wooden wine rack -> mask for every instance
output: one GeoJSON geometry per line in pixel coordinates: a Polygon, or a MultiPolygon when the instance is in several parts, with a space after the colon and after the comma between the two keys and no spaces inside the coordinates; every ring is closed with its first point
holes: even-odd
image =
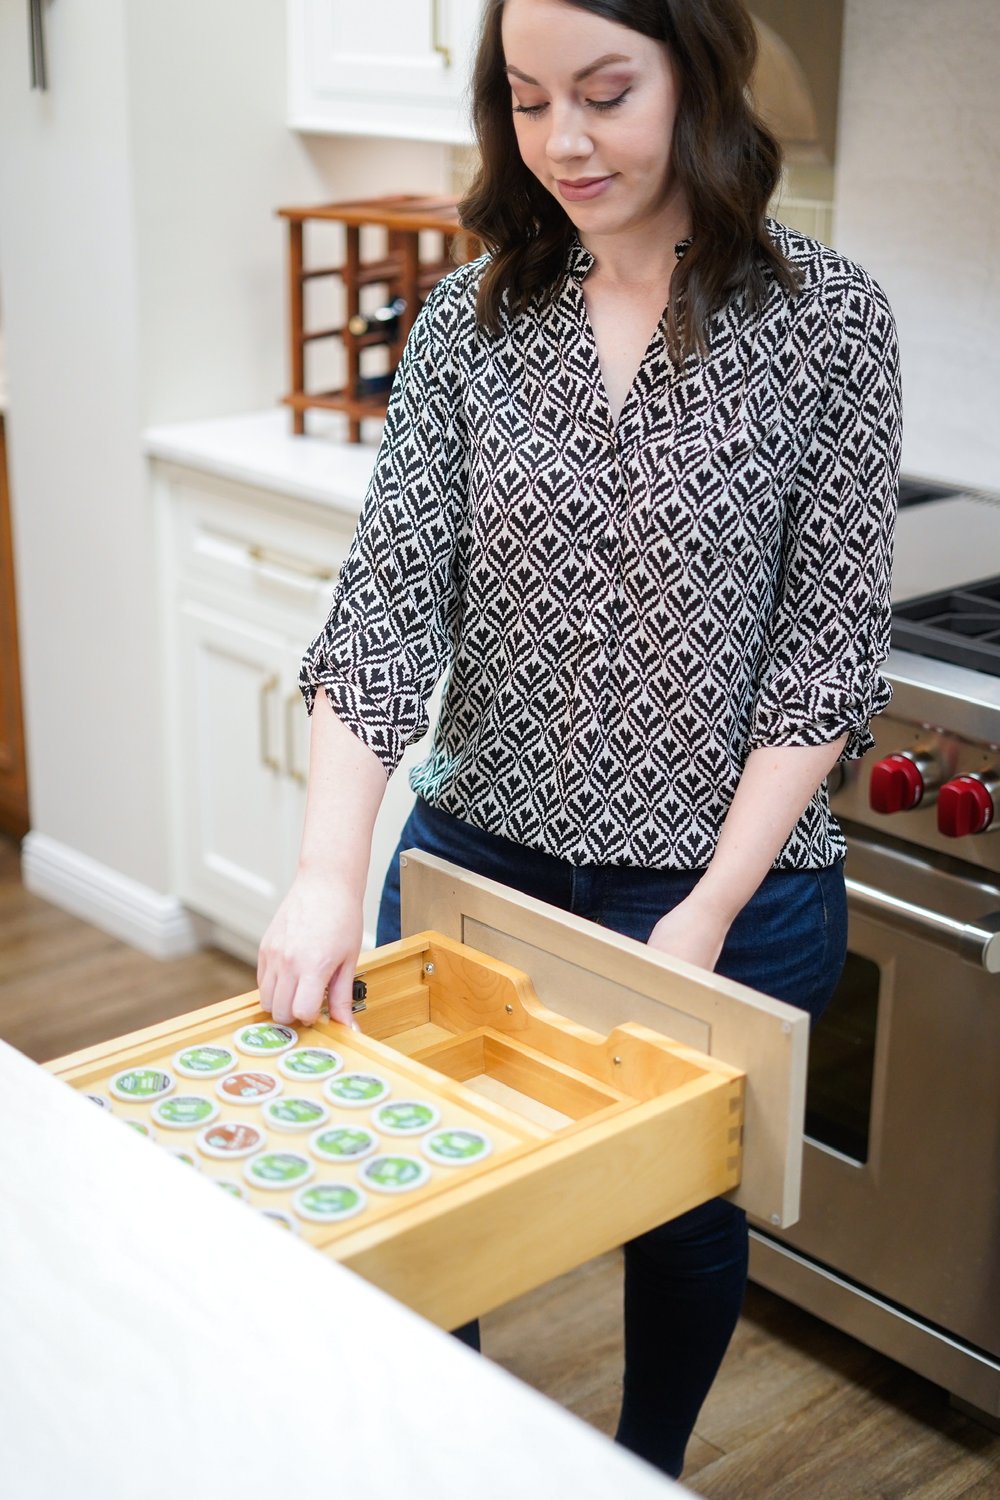
{"type": "Polygon", "coordinates": [[[288,223],[289,352],[292,388],[281,400],[292,409],[294,434],[305,434],[305,412],[310,409],[342,411],[348,416],[348,441],[360,442],[362,419],[385,417],[391,379],[422,302],[433,286],[457,264],[473,259],[482,252],[479,240],[459,225],[456,197],[396,195],[276,211],[288,223]],[[341,339],[346,355],[346,380],[341,388],[323,391],[307,390],[306,351],[309,344],[328,339],[341,339]],[[305,315],[306,285],[323,277],[339,277],[344,284],[345,316],[341,327],[307,329],[305,315]],[[315,221],[340,223],[344,228],[344,261],[334,265],[308,265],[305,253],[305,225],[315,221]],[[362,313],[362,289],[377,287],[381,306],[402,298],[406,308],[388,328],[357,335],[350,330],[349,321],[362,313]],[[389,372],[373,377],[364,373],[364,350],[377,346],[388,349],[389,372]],[[373,226],[382,231],[383,247],[375,259],[361,260],[361,230],[373,226]],[[432,257],[422,258],[420,238],[430,232],[435,237],[432,257]]]}

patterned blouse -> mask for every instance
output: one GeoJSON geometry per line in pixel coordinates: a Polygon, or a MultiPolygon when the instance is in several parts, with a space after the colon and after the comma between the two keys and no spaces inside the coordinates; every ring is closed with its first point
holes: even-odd
{"type": "MultiPolygon", "coordinates": [[[[555,298],[545,310],[507,316],[497,337],[476,329],[473,305],[485,257],[448,274],[431,292],[404,350],[366,500],[326,625],[305,656],[300,682],[310,711],[321,686],[335,712],[393,773],[405,749],[428,729],[427,702],[441,674],[448,673],[442,709],[426,759],[410,774],[411,787],[431,804],[486,830],[574,863],[696,869],[708,864],[749,751],[758,746],[818,746],[848,734],[845,758],[870,749],[869,718],[887,707],[891,690],[878,672],[889,645],[889,583],[900,448],[900,395],[895,325],[883,292],[861,268],[816,242],[769,220],[768,233],[802,275],[802,290],[793,298],[772,278],[765,307],[751,316],[739,296],[710,320],[710,355],[671,365],[661,328],[654,333],[616,425],[612,418],[581,286],[594,258],[575,241],[555,298]]],[[[823,868],[846,851],[823,786],[814,796],[775,861],[777,868],[823,868]]]]}

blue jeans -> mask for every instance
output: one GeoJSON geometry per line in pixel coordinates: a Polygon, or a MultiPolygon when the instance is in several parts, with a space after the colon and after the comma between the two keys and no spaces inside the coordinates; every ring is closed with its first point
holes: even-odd
{"type": "MultiPolygon", "coordinates": [[[[720,1197],[630,1241],[624,1248],[625,1363],[622,1410],[616,1440],[671,1476],[680,1476],[686,1445],[739,1318],[746,1281],[748,1249],[745,1213],[720,1197]]],[[[691,892],[702,872],[603,866],[577,866],[482,831],[417,799],[387,873],[379,915],[376,941],[381,945],[400,937],[399,852],[415,847],[645,943],[657,921],[691,892]]],[[[716,972],[819,1016],[835,989],[846,954],[847,914],[842,864],[815,871],[771,871],[730,928],[716,972]]],[[[477,1323],[455,1331],[464,1342],[479,1348],[477,1323]]]]}

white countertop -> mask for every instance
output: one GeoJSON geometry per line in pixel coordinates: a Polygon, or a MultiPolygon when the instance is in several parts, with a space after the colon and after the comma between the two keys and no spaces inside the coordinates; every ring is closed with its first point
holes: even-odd
{"type": "Polygon", "coordinates": [[[279,407],[265,411],[147,428],[142,437],[147,456],[264,489],[325,505],[355,515],[359,512],[374,463],[381,424],[365,424],[366,443],[352,445],[346,441],[346,419],[339,414],[311,411],[306,414],[306,435],[293,435],[291,409],[279,407]]]}
{"type": "Polygon", "coordinates": [[[688,1494],[581,1422],[293,1236],[278,1228],[0,1042],[0,1085],[6,1125],[0,1139],[4,1207],[0,1222],[0,1461],[4,1492],[23,1500],[168,1500],[216,1497],[273,1500],[284,1494],[341,1495],[355,1500],[551,1500],[662,1500],[688,1494]]]}

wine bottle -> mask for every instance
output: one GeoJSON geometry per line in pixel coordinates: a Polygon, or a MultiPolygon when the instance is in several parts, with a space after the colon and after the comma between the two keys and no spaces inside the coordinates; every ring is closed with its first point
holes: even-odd
{"type": "Polygon", "coordinates": [[[350,317],[347,327],[352,335],[359,337],[375,332],[381,333],[386,342],[392,342],[398,333],[399,319],[406,308],[405,298],[397,297],[391,302],[367,314],[359,313],[350,317]]]}

